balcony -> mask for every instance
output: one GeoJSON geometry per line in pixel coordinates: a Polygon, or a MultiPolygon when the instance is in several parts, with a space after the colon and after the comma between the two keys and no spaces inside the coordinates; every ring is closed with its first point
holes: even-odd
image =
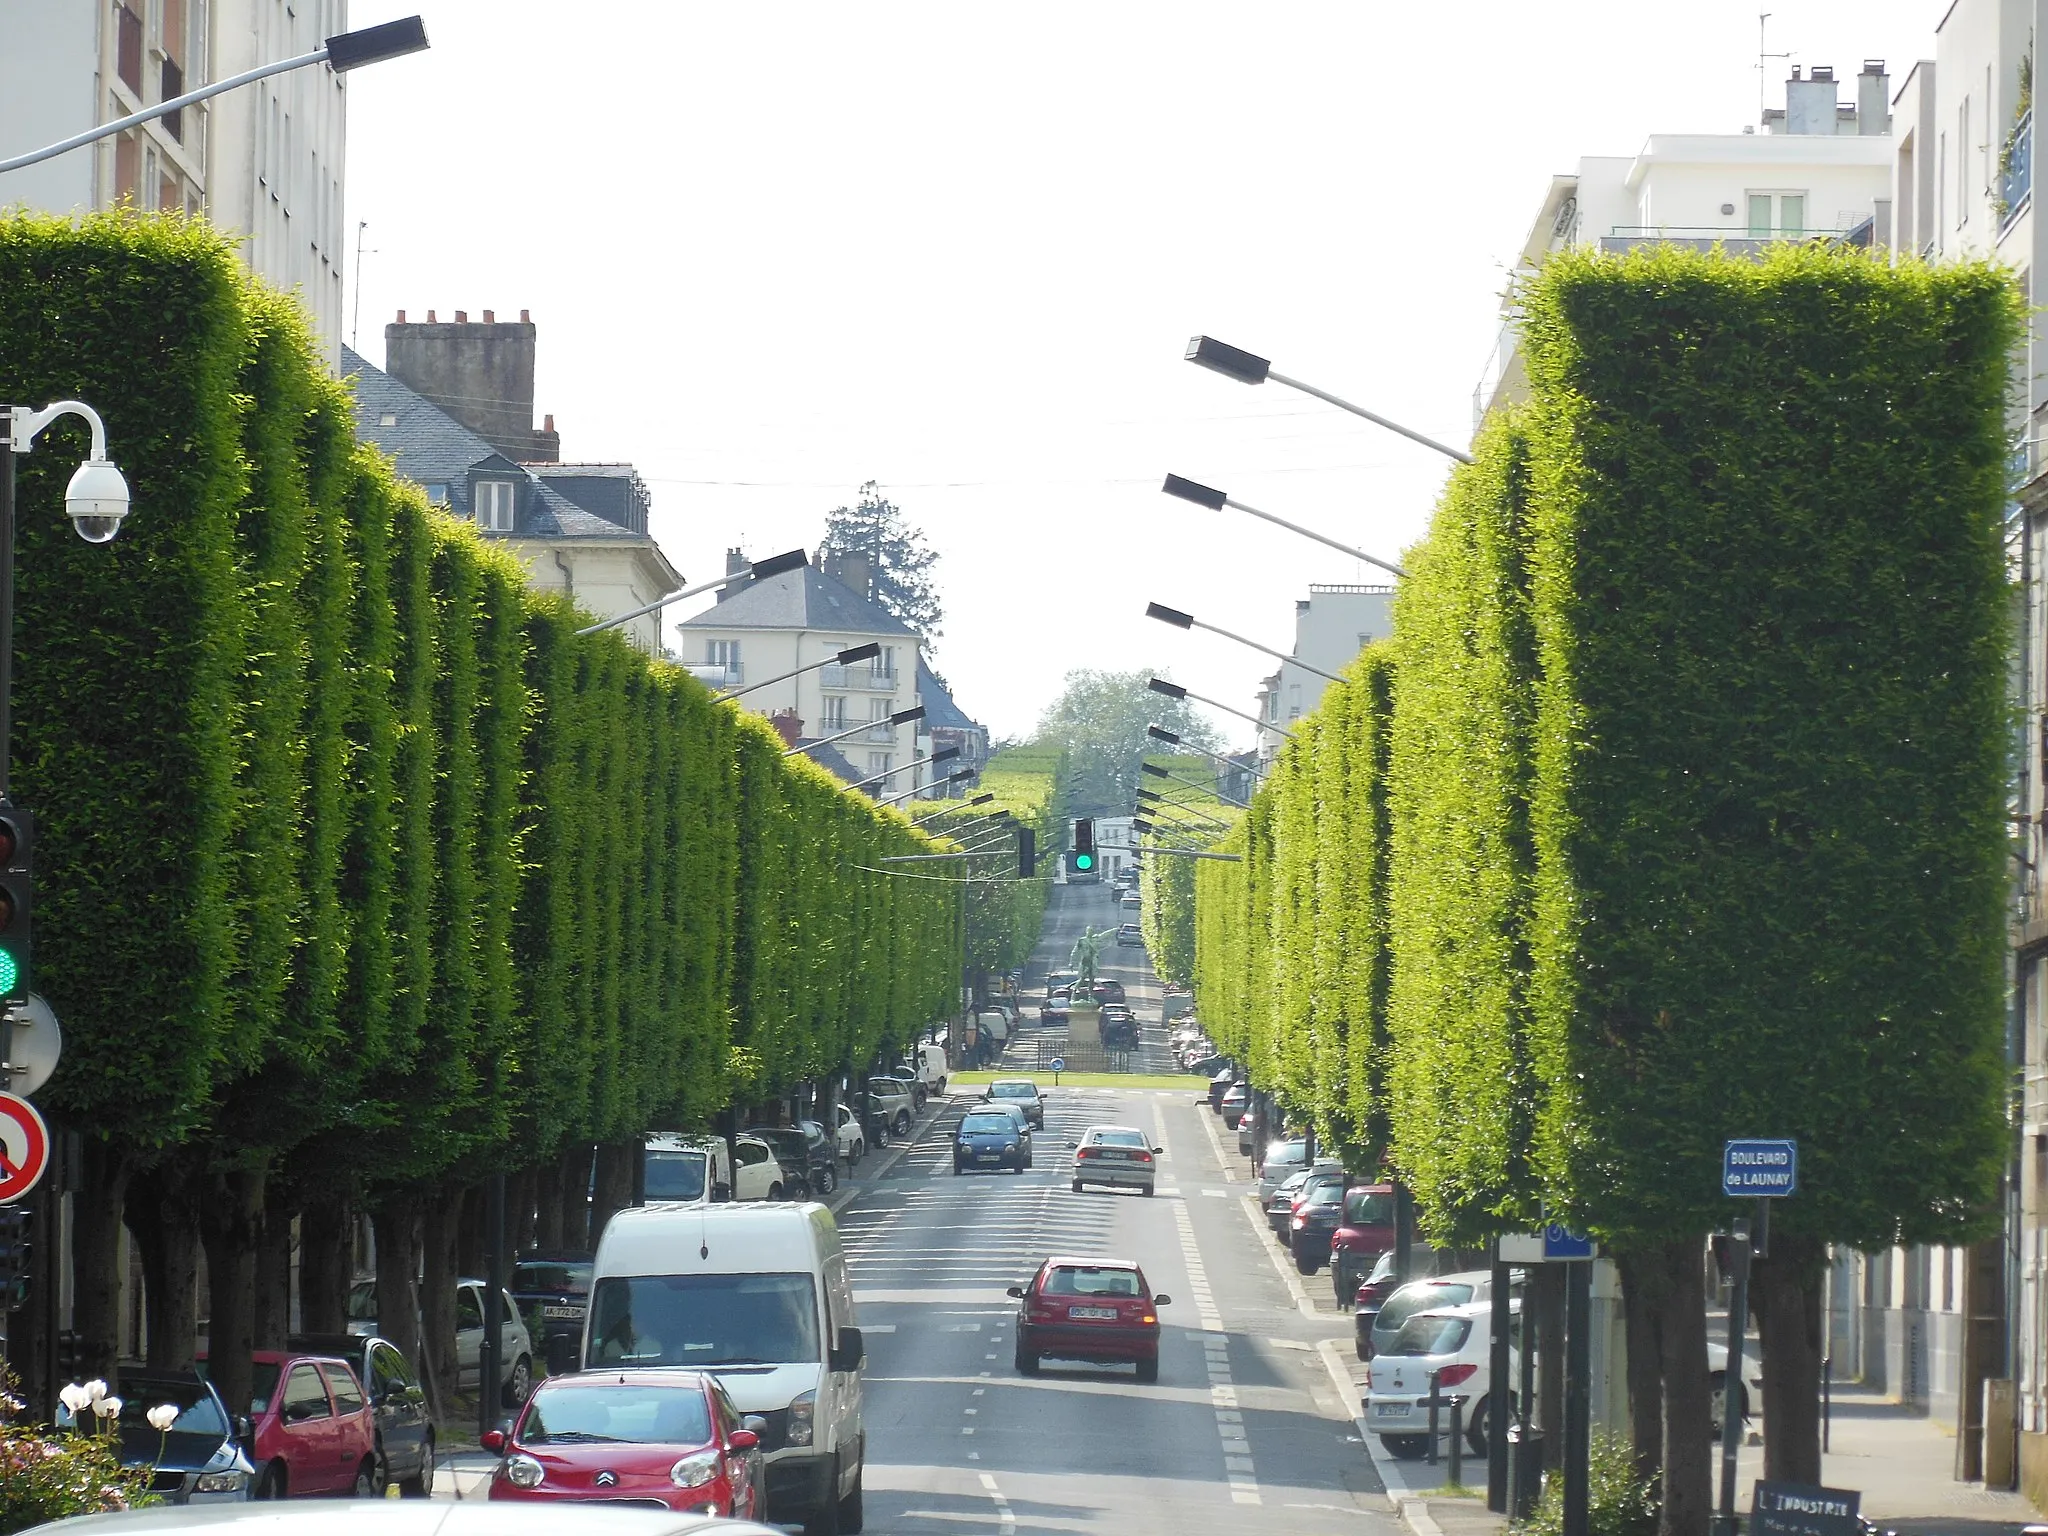
{"type": "Polygon", "coordinates": [[[890,744],[895,742],[897,727],[885,719],[870,724],[858,739],[865,742],[883,744],[890,744]]]}
{"type": "Polygon", "coordinates": [[[1676,245],[1703,252],[1720,248],[1730,255],[1757,256],[1773,244],[1798,241],[1846,241],[1853,231],[1840,229],[1804,229],[1755,234],[1745,226],[1616,226],[1598,243],[1603,253],[1622,253],[1646,245],[1676,245]]]}
{"type": "Polygon", "coordinates": [[[821,668],[819,674],[820,687],[828,689],[893,693],[897,690],[898,675],[895,671],[875,672],[869,667],[857,664],[850,666],[832,663],[821,668]]]}
{"type": "Polygon", "coordinates": [[[2031,115],[2030,111],[2016,123],[2002,154],[2000,176],[2001,233],[2008,228],[2030,204],[2031,190],[2031,115]]]}

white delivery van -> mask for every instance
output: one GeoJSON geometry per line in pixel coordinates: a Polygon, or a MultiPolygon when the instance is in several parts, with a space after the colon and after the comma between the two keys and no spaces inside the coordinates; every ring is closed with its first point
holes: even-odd
{"type": "Polygon", "coordinates": [[[945,1048],[937,1043],[925,1042],[912,1048],[916,1074],[931,1096],[941,1096],[945,1094],[948,1075],[948,1062],[945,1048]]]}
{"type": "Polygon", "coordinates": [[[653,1132],[645,1134],[637,1204],[780,1200],[787,1182],[770,1146],[759,1138],[742,1134],[735,1138],[740,1162],[735,1176],[733,1150],[722,1137],[691,1138],[677,1133],[653,1132]]]}
{"type": "Polygon", "coordinates": [[[704,1370],[717,1376],[742,1414],[762,1416],[766,1522],[803,1525],[809,1536],[860,1530],[865,1439],[862,1412],[863,1339],[855,1321],[849,1275],[832,1216],[823,1204],[652,1206],[620,1211],[605,1227],[595,1257],[583,1344],[585,1368],[662,1365],[704,1370]]]}

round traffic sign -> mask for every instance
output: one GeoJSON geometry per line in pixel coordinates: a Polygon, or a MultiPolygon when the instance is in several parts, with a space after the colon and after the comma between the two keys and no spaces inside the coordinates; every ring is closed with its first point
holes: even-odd
{"type": "Polygon", "coordinates": [[[47,1170],[50,1146],[48,1130],[41,1116],[31,1103],[13,1094],[0,1092],[0,1205],[18,1201],[33,1189],[47,1170]]]}
{"type": "Polygon", "coordinates": [[[32,993],[15,1006],[8,1056],[12,1070],[0,1084],[0,1088],[21,1095],[33,1094],[46,1084],[58,1064],[61,1054],[61,1033],[54,1010],[40,995],[32,993]]]}
{"type": "Polygon", "coordinates": [[[1050,1069],[1056,1072],[1064,1071],[1064,1058],[1054,1057],[1050,1064],[1050,1069]]]}

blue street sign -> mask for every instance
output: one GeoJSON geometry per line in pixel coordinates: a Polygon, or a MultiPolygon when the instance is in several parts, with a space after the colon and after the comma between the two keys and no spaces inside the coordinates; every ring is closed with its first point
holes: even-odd
{"type": "Polygon", "coordinates": [[[1594,1245],[1591,1239],[1560,1224],[1550,1223],[1545,1226],[1543,1234],[1545,1261],[1564,1261],[1594,1258],[1594,1245]]]}
{"type": "Polygon", "coordinates": [[[1057,1073],[1064,1071],[1064,1060],[1060,1057],[1054,1057],[1050,1064],[1050,1069],[1057,1073]]]}
{"type": "Polygon", "coordinates": [[[1755,1198],[1774,1198],[1791,1196],[1797,1192],[1797,1150],[1795,1141],[1788,1139],[1745,1139],[1727,1141],[1724,1146],[1723,1193],[1732,1197],[1755,1198]]]}

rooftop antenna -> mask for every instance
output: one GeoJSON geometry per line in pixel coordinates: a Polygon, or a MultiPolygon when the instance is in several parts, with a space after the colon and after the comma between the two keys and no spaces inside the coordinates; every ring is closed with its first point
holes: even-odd
{"type": "Polygon", "coordinates": [[[1764,124],[1764,115],[1768,110],[1769,79],[1768,74],[1768,61],[1772,59],[1788,59],[1793,56],[1790,52],[1774,53],[1767,51],[1767,23],[1773,13],[1759,13],[1759,51],[1757,68],[1759,73],[1759,127],[1764,124]]]}
{"type": "MultiPolygon", "coordinates": [[[[368,221],[359,221],[355,257],[355,289],[351,325],[350,350],[357,350],[362,284],[361,267],[364,254],[363,237],[368,221]]],[[[379,254],[373,248],[368,254],[379,254]]]]}

